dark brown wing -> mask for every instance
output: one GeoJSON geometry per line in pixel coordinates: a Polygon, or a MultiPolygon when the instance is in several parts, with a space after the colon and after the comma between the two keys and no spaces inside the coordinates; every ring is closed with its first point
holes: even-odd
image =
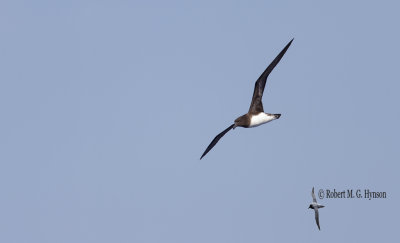
{"type": "Polygon", "coordinates": [[[256,82],[253,94],[252,100],[249,111],[251,113],[256,113],[263,112],[262,98],[265,87],[266,81],[268,76],[279,62],[291,44],[293,40],[293,38],[278,55],[271,63],[261,75],[256,82]]]}
{"type": "Polygon", "coordinates": [[[224,135],[230,130],[234,127],[234,124],[233,124],[230,126],[222,132],[215,137],[206,149],[202,156],[201,156],[200,160],[211,150],[224,135]]]}

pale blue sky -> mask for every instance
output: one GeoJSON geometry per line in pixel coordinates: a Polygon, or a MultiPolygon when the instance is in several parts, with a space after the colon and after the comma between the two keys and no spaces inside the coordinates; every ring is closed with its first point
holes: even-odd
{"type": "Polygon", "coordinates": [[[182,243],[219,242],[365,242],[392,241],[397,237],[400,199],[399,195],[400,79],[399,70],[400,42],[398,1],[257,1],[249,2],[213,1],[198,3],[179,1],[58,1],[6,1],[0,2],[0,193],[0,242],[69,242],[136,242],[140,243],[167,242],[182,243]],[[239,128],[227,134],[203,160],[198,160],[214,136],[232,123],[235,118],[247,112],[256,79],[293,36],[295,41],[269,77],[263,99],[266,112],[283,114],[280,119],[254,129],[239,128]],[[326,206],[320,212],[321,232],[316,229],[313,212],[308,208],[312,186],[339,190],[360,188],[387,192],[388,198],[372,200],[354,199],[326,199],[318,201],[326,206]]]}

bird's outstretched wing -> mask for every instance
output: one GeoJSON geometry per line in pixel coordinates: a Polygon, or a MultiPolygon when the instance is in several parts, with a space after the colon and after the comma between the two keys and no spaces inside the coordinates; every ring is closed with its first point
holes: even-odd
{"type": "Polygon", "coordinates": [[[233,124],[230,126],[222,132],[215,137],[206,149],[202,156],[201,156],[200,160],[214,147],[217,143],[227,132],[233,128],[235,124],[233,124]]]}
{"type": "Polygon", "coordinates": [[[317,203],[316,197],[314,191],[314,187],[313,187],[311,195],[312,195],[313,201],[315,203],[317,203]]]}
{"type": "Polygon", "coordinates": [[[318,227],[319,231],[320,230],[319,217],[319,212],[317,208],[313,210],[315,211],[315,217],[316,223],[318,227]]]}
{"type": "Polygon", "coordinates": [[[272,71],[279,62],[291,44],[293,40],[293,38],[278,55],[271,63],[261,75],[256,82],[254,88],[252,100],[249,111],[251,113],[256,113],[263,112],[262,98],[267,78],[272,71]]]}

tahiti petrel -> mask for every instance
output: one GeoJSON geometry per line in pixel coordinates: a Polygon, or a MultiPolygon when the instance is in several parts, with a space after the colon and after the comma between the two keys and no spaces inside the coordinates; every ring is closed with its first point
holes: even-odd
{"type": "Polygon", "coordinates": [[[266,69],[261,75],[256,82],[250,107],[248,113],[237,118],[232,125],[216,136],[205,150],[200,159],[202,159],[217,143],[228,131],[237,127],[241,127],[248,128],[255,127],[260,125],[271,121],[280,118],[281,114],[274,114],[264,113],[262,102],[262,98],[267,78],[271,72],[279,62],[291,44],[293,40],[293,38],[278,55],[266,69]]]}

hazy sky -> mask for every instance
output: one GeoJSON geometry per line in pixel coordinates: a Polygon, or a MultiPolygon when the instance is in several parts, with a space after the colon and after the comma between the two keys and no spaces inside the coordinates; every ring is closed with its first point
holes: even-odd
{"type": "Polygon", "coordinates": [[[399,58],[400,54],[399,1],[247,1],[203,1],[196,3],[185,1],[3,1],[0,5],[0,242],[76,243],[129,242],[145,243],[338,242],[372,242],[397,240],[400,197],[399,181],[400,93],[399,58]],[[226,135],[202,161],[198,160],[213,137],[230,125],[235,118],[247,112],[256,79],[292,37],[294,42],[268,79],[263,99],[265,112],[282,114],[280,119],[253,129],[238,128],[226,135]],[[313,186],[320,189],[385,191],[387,199],[317,199],[327,207],[320,210],[321,232],[316,227],[313,210],[307,209],[312,199],[310,193],[313,186]]]}

